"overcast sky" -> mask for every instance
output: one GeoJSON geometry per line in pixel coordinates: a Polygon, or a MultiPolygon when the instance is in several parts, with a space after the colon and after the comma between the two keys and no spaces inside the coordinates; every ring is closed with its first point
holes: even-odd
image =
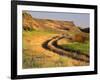
{"type": "Polygon", "coordinates": [[[89,24],[90,26],[89,22],[90,22],[89,18],[90,20],[90,15],[87,13],[74,13],[60,12],[48,12],[40,11],[42,12],[38,11],[39,12],[33,11],[26,11],[32,15],[32,17],[43,19],[51,19],[58,20],[69,21],[73,21],[76,26],[79,26],[83,28],[90,27],[89,24]]]}

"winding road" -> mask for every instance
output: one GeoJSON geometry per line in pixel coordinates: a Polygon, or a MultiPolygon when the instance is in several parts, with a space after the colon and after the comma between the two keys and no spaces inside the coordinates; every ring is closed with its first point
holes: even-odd
{"type": "Polygon", "coordinates": [[[83,61],[87,63],[89,63],[89,56],[81,53],[77,51],[71,51],[68,49],[64,49],[56,43],[59,41],[59,40],[64,38],[64,36],[62,35],[58,35],[60,36],[55,36],[50,39],[47,40],[42,44],[43,48],[47,49],[56,53],[62,56],[66,56],[76,60],[83,61]]]}

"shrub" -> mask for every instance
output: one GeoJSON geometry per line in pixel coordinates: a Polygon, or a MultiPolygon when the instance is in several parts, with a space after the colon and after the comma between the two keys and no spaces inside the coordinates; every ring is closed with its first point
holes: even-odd
{"type": "Polygon", "coordinates": [[[75,34],[73,38],[72,39],[73,41],[80,42],[85,42],[86,38],[83,34],[75,34]]]}

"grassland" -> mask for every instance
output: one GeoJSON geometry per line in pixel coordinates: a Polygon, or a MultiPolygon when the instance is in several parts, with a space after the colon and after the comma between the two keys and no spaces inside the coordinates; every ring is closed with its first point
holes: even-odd
{"type": "Polygon", "coordinates": [[[85,43],[78,43],[80,42],[84,42],[89,37],[89,33],[87,33],[80,31],[80,29],[75,25],[73,21],[64,21],[60,20],[46,19],[41,19],[34,17],[36,16],[30,16],[32,15],[26,12],[22,12],[22,24],[23,28],[22,37],[23,37],[22,42],[23,51],[22,56],[22,67],[23,69],[38,68],[56,67],[61,67],[78,66],[86,66],[90,64],[84,60],[89,59],[89,57],[86,57],[78,55],[78,53],[74,52],[70,52],[73,51],[80,51],[81,53],[88,54],[89,52],[89,41],[88,41],[85,43]],[[59,36],[58,37],[59,38],[60,35],[64,39],[59,40],[58,38],[56,42],[58,46],[54,45],[54,39],[52,38],[59,36]],[[69,51],[65,50],[60,48],[60,47],[58,48],[59,45],[63,47],[64,48],[68,48],[71,50],[69,51]],[[52,48],[49,48],[50,46],[50,44],[48,48],[48,44],[48,43],[46,44],[45,43],[49,41],[50,43],[50,41],[52,42],[51,44],[52,48]],[[76,53],[76,54],[68,56],[67,53],[71,54],[76,53]],[[68,35],[71,38],[69,39],[68,40],[68,35]],[[46,45],[47,46],[47,48],[43,47],[46,45]],[[53,50],[55,46],[55,48],[57,49],[53,50]],[[61,55],[62,53],[63,53],[63,55],[61,55]],[[78,57],[78,59],[75,58],[78,57]],[[64,55],[65,54],[67,54],[67,55],[64,55]],[[74,59],[73,57],[74,55],[74,59]],[[83,62],[82,60],[83,58],[83,62]]]}
{"type": "Polygon", "coordinates": [[[89,41],[87,41],[83,43],[77,42],[72,42],[67,44],[59,45],[61,46],[66,49],[66,48],[74,51],[80,51],[78,52],[83,53],[89,55],[89,44],[90,46],[89,41]]]}
{"type": "Polygon", "coordinates": [[[55,36],[60,34],[50,31],[36,31],[38,30],[27,31],[23,30],[23,63],[22,67],[25,69],[30,68],[38,68],[53,67],[58,67],[73,66],[80,66],[89,65],[84,62],[81,62],[68,57],[62,56],[59,55],[51,51],[47,50],[42,47],[43,42],[44,42],[50,38],[55,36]]]}

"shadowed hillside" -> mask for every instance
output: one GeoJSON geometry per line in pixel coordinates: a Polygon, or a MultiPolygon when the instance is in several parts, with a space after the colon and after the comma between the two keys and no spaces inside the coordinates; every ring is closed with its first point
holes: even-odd
{"type": "Polygon", "coordinates": [[[90,28],[86,28],[82,29],[80,28],[81,31],[88,33],[90,33],[90,28]]]}

